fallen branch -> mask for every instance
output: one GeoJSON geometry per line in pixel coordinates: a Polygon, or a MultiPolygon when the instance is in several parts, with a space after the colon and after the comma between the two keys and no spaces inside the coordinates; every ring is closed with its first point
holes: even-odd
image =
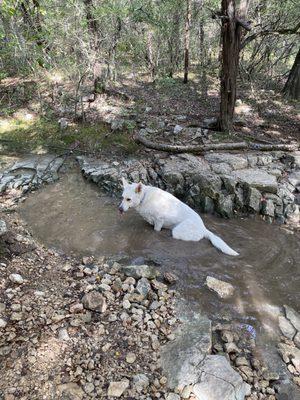
{"type": "Polygon", "coordinates": [[[294,151],[299,148],[299,144],[263,144],[252,142],[244,142],[217,143],[198,145],[175,145],[160,143],[156,143],[149,140],[140,134],[136,134],[134,138],[135,141],[142,144],[146,147],[156,150],[169,152],[174,153],[201,153],[213,150],[224,150],[228,151],[237,150],[246,150],[269,151],[294,151]]]}

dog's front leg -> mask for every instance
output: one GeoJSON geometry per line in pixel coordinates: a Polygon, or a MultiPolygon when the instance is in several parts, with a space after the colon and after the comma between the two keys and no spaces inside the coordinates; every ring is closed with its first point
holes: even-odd
{"type": "Polygon", "coordinates": [[[163,221],[159,220],[156,220],[154,223],[154,230],[159,232],[160,231],[161,231],[163,225],[163,221]]]}

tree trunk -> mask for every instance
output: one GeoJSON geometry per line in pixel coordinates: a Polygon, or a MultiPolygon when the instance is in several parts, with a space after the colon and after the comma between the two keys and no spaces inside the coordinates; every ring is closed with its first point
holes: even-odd
{"type": "Polygon", "coordinates": [[[168,71],[168,76],[172,78],[176,68],[178,64],[179,42],[178,41],[179,34],[180,18],[180,13],[178,8],[174,12],[172,19],[172,27],[170,37],[168,41],[169,62],[168,71]]]}
{"type": "Polygon", "coordinates": [[[245,23],[240,19],[245,17],[248,9],[249,0],[241,0],[239,11],[237,13],[235,0],[222,0],[222,10],[221,14],[222,22],[222,29],[221,33],[222,37],[222,54],[221,83],[221,99],[220,106],[219,129],[222,131],[229,132],[233,130],[233,120],[236,97],[236,82],[238,73],[239,57],[242,32],[242,27],[245,27],[245,23]]]}
{"type": "Polygon", "coordinates": [[[188,82],[189,64],[189,57],[190,37],[191,17],[191,0],[186,0],[187,9],[186,14],[185,30],[184,41],[184,77],[183,82],[186,83],[188,82]]]}
{"type": "Polygon", "coordinates": [[[149,28],[147,32],[147,52],[146,57],[148,64],[149,69],[152,82],[155,78],[155,63],[154,58],[153,39],[153,32],[149,26],[149,28]]]}
{"type": "Polygon", "coordinates": [[[297,54],[295,60],[284,88],[283,91],[285,96],[293,99],[298,100],[300,99],[300,47],[297,54]]]}

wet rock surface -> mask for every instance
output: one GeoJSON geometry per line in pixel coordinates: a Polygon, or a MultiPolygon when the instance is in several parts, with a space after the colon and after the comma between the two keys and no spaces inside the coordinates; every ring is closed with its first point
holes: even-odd
{"type": "Polygon", "coordinates": [[[63,164],[64,160],[63,157],[59,157],[48,155],[41,156],[32,156],[17,161],[13,163],[1,172],[0,173],[0,194],[10,189],[19,189],[24,192],[37,187],[44,183],[51,183],[58,179],[58,173],[63,164]]]}
{"type": "Polygon", "coordinates": [[[278,345],[278,351],[283,360],[286,365],[288,370],[293,377],[293,381],[300,387],[300,314],[296,310],[286,305],[283,308],[282,316],[281,314],[278,319],[279,328],[282,334],[281,341],[278,345]]]}

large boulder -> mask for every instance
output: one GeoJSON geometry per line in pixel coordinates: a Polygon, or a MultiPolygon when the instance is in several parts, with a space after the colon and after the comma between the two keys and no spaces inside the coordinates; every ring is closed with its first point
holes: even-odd
{"type": "Polygon", "coordinates": [[[224,356],[218,355],[210,355],[205,358],[203,362],[199,367],[199,381],[194,385],[193,390],[197,400],[244,400],[246,395],[250,395],[250,386],[243,381],[241,376],[232,368],[228,360],[224,356]]]}
{"type": "Polygon", "coordinates": [[[183,390],[185,386],[197,383],[199,376],[199,366],[210,352],[212,343],[211,332],[211,322],[206,316],[196,313],[191,312],[191,310],[185,310],[185,306],[180,306],[179,315],[182,315],[181,319],[182,323],[175,333],[175,340],[168,343],[161,348],[161,365],[163,372],[168,379],[168,385],[170,389],[176,389],[183,390]]]}

